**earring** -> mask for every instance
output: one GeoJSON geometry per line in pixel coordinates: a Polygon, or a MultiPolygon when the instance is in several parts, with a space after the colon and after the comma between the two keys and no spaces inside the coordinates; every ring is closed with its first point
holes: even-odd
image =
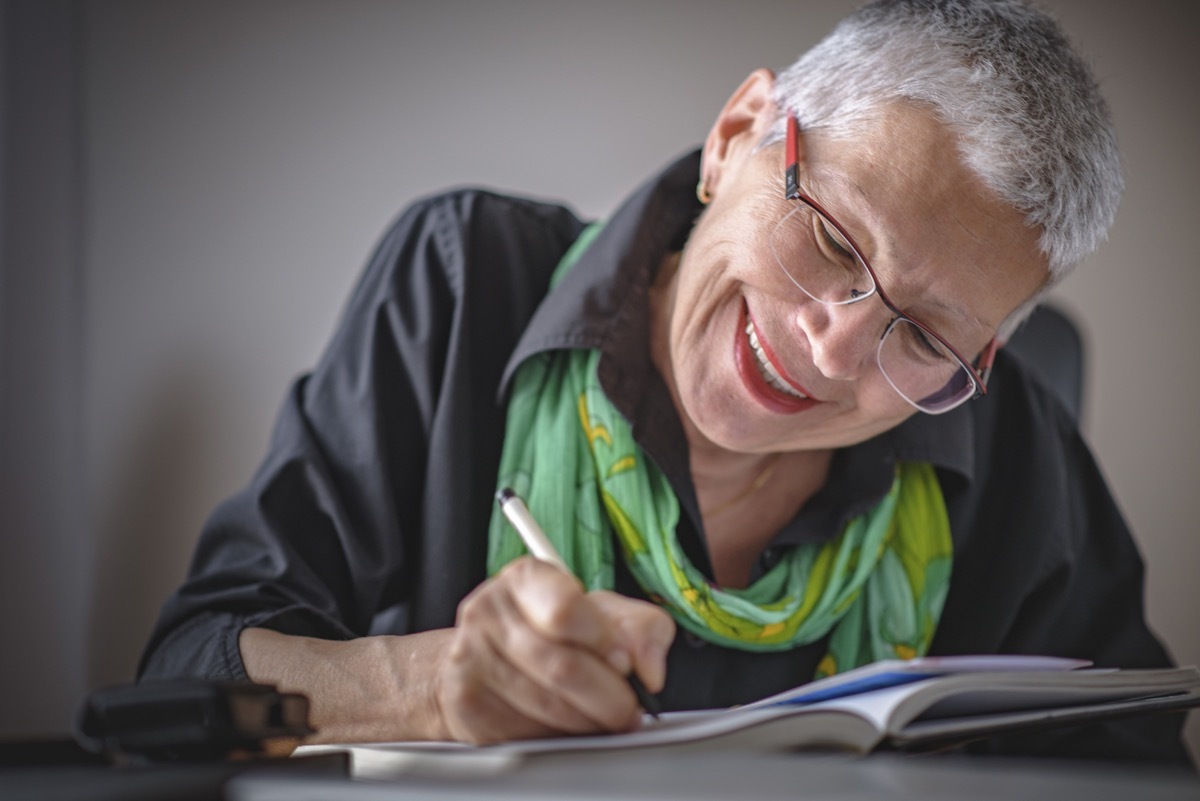
{"type": "Polygon", "coordinates": [[[698,183],[696,189],[696,195],[698,199],[702,204],[706,205],[713,199],[707,187],[707,182],[703,177],[698,183]]]}

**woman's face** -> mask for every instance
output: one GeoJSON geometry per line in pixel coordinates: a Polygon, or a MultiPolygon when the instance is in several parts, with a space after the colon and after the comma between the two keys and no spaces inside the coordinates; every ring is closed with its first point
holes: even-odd
{"type": "MultiPolygon", "coordinates": [[[[710,161],[720,120],[706,146],[706,176],[713,199],[695,226],[676,270],[662,275],[655,357],[674,393],[690,436],[739,453],[834,448],[861,442],[902,422],[916,411],[892,388],[876,363],[878,343],[893,315],[876,296],[845,306],[828,306],[810,299],[787,278],[770,249],[769,234],[794,202],[783,199],[784,145],[754,149],[770,113],[763,106],[761,125],[748,113],[744,132],[727,135],[710,161]]],[[[883,288],[899,307],[932,327],[970,360],[986,346],[1005,317],[1043,285],[1047,274],[1046,261],[1037,248],[1038,232],[1026,226],[1020,214],[992,197],[981,182],[960,165],[951,131],[914,108],[896,105],[875,119],[863,136],[848,142],[805,136],[801,165],[801,190],[819,202],[850,233],[874,269],[883,288]]],[[[811,242],[797,242],[790,258],[805,260],[811,242]]]]}

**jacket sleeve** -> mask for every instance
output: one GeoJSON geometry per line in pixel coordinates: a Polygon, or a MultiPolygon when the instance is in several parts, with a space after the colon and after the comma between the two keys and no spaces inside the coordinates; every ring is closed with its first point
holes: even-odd
{"type": "MultiPolygon", "coordinates": [[[[342,640],[370,633],[375,615],[409,601],[430,547],[424,508],[431,456],[440,430],[468,427],[473,409],[495,407],[494,388],[505,358],[545,288],[550,270],[579,227],[566,209],[466,190],[426,200],[403,214],[383,238],[347,304],[332,340],[313,373],[294,382],[279,414],[265,459],[247,487],[217,508],[203,528],[184,584],[167,600],[139,664],[139,678],[179,677],[245,678],[237,638],[245,627],[267,627],[284,633],[342,640]],[[464,386],[482,391],[485,401],[464,398],[464,386]]],[[[453,597],[474,573],[455,564],[457,582],[447,581],[446,597],[453,597]]],[[[453,607],[439,618],[453,620],[453,607]]]]}

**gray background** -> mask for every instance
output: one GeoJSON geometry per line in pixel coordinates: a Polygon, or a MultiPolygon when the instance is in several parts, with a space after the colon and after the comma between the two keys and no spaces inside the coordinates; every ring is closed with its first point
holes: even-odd
{"type": "MultiPolygon", "coordinates": [[[[64,731],[83,694],[97,685],[128,680],[161,601],[181,578],[197,531],[213,504],[245,482],[259,459],[286,385],[316,360],[363,260],[384,226],[410,200],[450,185],[477,184],[564,200],[586,215],[603,215],[648,174],[700,141],[725,98],[755,66],[785,66],[855,4],[836,0],[709,2],[240,2],[43,2],[7,0],[0,15],[3,89],[0,328],[0,737],[64,731]]],[[[1113,107],[1127,164],[1128,189],[1109,243],[1060,289],[1057,300],[1081,323],[1089,346],[1085,429],[1149,563],[1149,619],[1181,663],[1200,663],[1200,555],[1194,502],[1200,463],[1195,410],[1198,176],[1197,27],[1192,2],[1046,1],[1093,63],[1113,107]]],[[[1192,748],[1200,747],[1200,714],[1189,720],[1192,748]]]]}

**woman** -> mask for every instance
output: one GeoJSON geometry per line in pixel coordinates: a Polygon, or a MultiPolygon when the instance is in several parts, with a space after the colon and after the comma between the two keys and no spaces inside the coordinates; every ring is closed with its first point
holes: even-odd
{"type": "MultiPolygon", "coordinates": [[[[142,662],[142,676],[248,677],[309,694],[319,738],[332,741],[440,738],[479,741],[634,728],[641,714],[625,676],[634,671],[671,709],[733,705],[878,658],[924,654],[1030,652],[1089,658],[1104,666],[1162,666],[1168,659],[1142,621],[1140,562],[1130,536],[1069,416],[998,347],[1041,295],[1096,246],[1113,217],[1121,184],[1108,114],[1088,72],[1049,19],[1015,2],[880,2],[859,10],[781,76],[755,71],[721,109],[700,153],[683,158],[637,192],[604,223],[586,226],[560,207],[468,190],[421,202],[396,223],[375,255],[320,366],[292,389],[267,458],[250,487],[218,509],[205,529],[187,582],[167,604],[142,662]],[[529,559],[491,501],[501,485],[523,494],[577,578],[529,559]]],[[[991,748],[1181,759],[1177,721],[1162,719],[1049,734],[991,748]]]]}

